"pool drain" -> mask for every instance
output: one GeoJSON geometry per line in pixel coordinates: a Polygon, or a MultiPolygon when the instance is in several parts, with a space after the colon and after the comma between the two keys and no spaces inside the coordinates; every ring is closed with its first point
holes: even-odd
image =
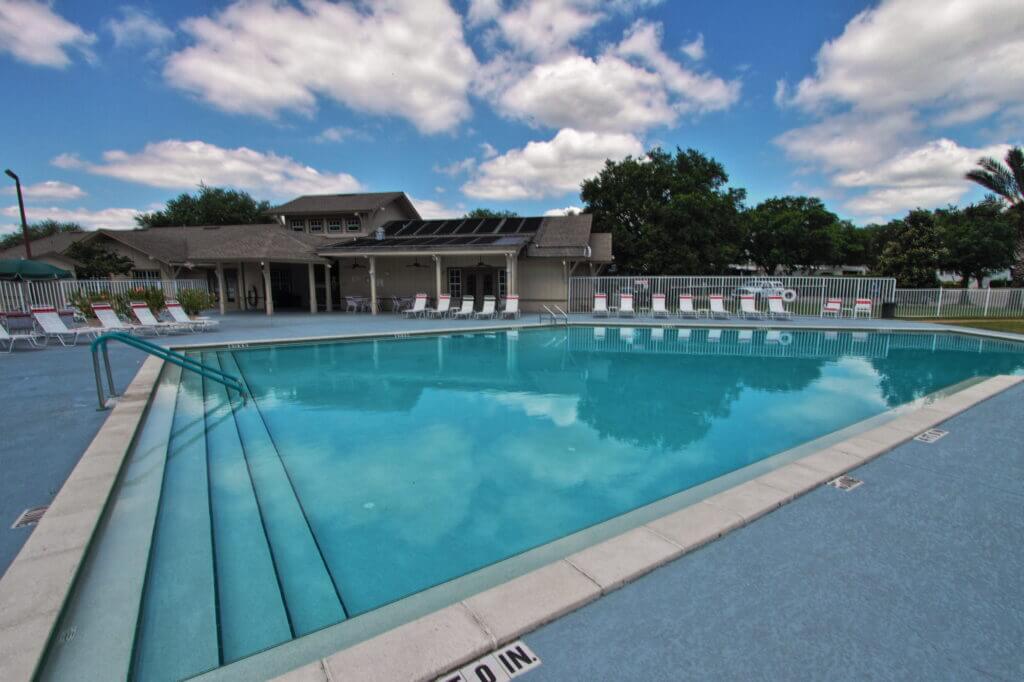
{"type": "Polygon", "coordinates": [[[848,475],[843,475],[829,482],[828,485],[837,489],[848,492],[862,485],[863,481],[848,475]]]}
{"type": "Polygon", "coordinates": [[[947,431],[936,429],[930,429],[915,437],[914,440],[928,444],[934,443],[949,433],[947,431]]]}
{"type": "Polygon", "coordinates": [[[49,506],[43,506],[25,510],[20,514],[11,527],[13,529],[35,525],[43,517],[49,506]]]}

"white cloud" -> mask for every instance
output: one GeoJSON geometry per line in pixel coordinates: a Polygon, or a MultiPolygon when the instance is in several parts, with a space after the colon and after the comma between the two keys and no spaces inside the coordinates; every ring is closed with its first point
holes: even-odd
{"type": "Polygon", "coordinates": [[[489,143],[485,142],[479,145],[482,154],[485,159],[493,158],[499,154],[498,150],[492,145],[489,143]]]}
{"type": "Polygon", "coordinates": [[[0,51],[8,52],[21,61],[34,65],[63,68],[71,63],[69,50],[77,50],[89,62],[96,58],[89,47],[97,40],[95,35],[68,21],[53,11],[49,4],[32,0],[6,0],[0,3],[0,51]]]}
{"type": "Polygon", "coordinates": [[[107,27],[113,36],[115,45],[119,47],[130,47],[134,46],[157,47],[172,39],[174,35],[173,31],[166,27],[160,20],[137,8],[125,5],[121,10],[121,18],[108,20],[107,27]]]}
{"type": "Polygon", "coordinates": [[[469,0],[469,4],[467,14],[467,21],[470,26],[476,26],[493,20],[500,16],[502,11],[501,0],[469,0]]]}
{"type": "Polygon", "coordinates": [[[638,156],[643,153],[643,146],[640,140],[632,135],[579,131],[571,129],[562,129],[549,141],[531,141],[523,149],[513,149],[497,157],[480,164],[474,177],[461,187],[464,193],[475,198],[498,199],[522,199],[561,195],[578,190],[581,182],[597,173],[603,166],[606,159],[618,160],[628,155],[638,156]]]}
{"type": "Polygon", "coordinates": [[[828,169],[850,169],[880,162],[914,138],[918,125],[915,116],[910,112],[899,112],[885,115],[870,116],[853,113],[831,116],[815,124],[790,130],[775,138],[775,143],[782,147],[789,157],[799,161],[816,163],[828,169]]]}
{"type": "MultiPolygon", "coordinates": [[[[256,151],[245,147],[230,149],[200,141],[167,140],[148,144],[141,151],[133,153],[118,150],[104,151],[102,163],[81,163],[88,172],[155,187],[191,189],[203,182],[210,185],[225,185],[257,192],[267,196],[286,197],[309,193],[343,193],[364,189],[357,179],[346,173],[324,173],[296,161],[290,157],[256,151]]],[[[66,155],[57,158],[66,161],[66,155]]]]}
{"type": "Polygon", "coordinates": [[[693,60],[698,61],[703,59],[706,55],[704,44],[704,38],[703,34],[698,34],[698,37],[694,40],[680,46],[680,51],[693,60]]]}
{"type": "Polygon", "coordinates": [[[432,168],[434,172],[454,177],[462,174],[471,172],[476,167],[476,160],[471,157],[452,162],[446,165],[436,165],[432,168]]]}
{"type": "Polygon", "coordinates": [[[300,7],[263,1],[234,3],[215,16],[189,19],[182,26],[194,39],[194,45],[169,56],[164,73],[170,84],[193,93],[224,111],[273,117],[286,110],[309,114],[315,110],[318,95],[330,98],[357,111],[405,117],[426,134],[452,129],[472,113],[466,94],[478,62],[465,42],[459,15],[443,0],[386,0],[371,4],[336,4],[320,0],[305,0],[300,7]]]}
{"type": "MultiPolygon", "coordinates": [[[[86,229],[135,229],[134,217],[140,211],[130,208],[109,208],[98,210],[92,210],[84,208],[71,209],[56,207],[38,207],[26,206],[27,219],[30,223],[46,219],[50,219],[62,222],[76,222],[86,229]]],[[[20,219],[18,206],[14,205],[0,209],[0,214],[15,222],[0,226],[0,231],[9,232],[19,228],[20,219]]]]}
{"type": "MultiPolygon", "coordinates": [[[[76,185],[52,180],[21,187],[25,198],[32,199],[67,200],[84,197],[87,193],[76,185]]],[[[4,194],[16,194],[16,188],[12,187],[4,189],[4,194]]]]}
{"type": "Polygon", "coordinates": [[[417,210],[424,219],[440,219],[455,218],[463,216],[466,212],[466,208],[463,204],[459,204],[455,207],[449,207],[439,202],[433,200],[417,198],[410,196],[410,199],[417,210]]]}
{"type": "Polygon", "coordinates": [[[880,216],[888,216],[916,208],[932,208],[957,202],[970,188],[965,184],[941,185],[918,187],[883,188],[869,191],[845,203],[844,207],[856,216],[871,216],[876,218],[880,216]]]}
{"type": "Polygon", "coordinates": [[[56,167],[64,169],[78,169],[83,168],[85,164],[76,153],[62,153],[55,157],[51,162],[56,167]]]}
{"type": "Polygon", "coordinates": [[[329,127],[325,129],[313,139],[318,142],[340,142],[347,138],[351,137],[355,132],[353,129],[345,127],[335,126],[337,127],[329,127]]]}
{"type": "Polygon", "coordinates": [[[1024,101],[1024,4],[1017,0],[979,0],[938,2],[934,0],[888,0],[853,17],[839,37],[822,45],[816,58],[816,74],[802,79],[795,89],[792,101],[812,111],[830,102],[843,102],[864,110],[875,111],[930,104],[944,111],[960,111],[962,122],[995,110],[997,106],[1024,101]]]}
{"type": "Polygon", "coordinates": [[[579,206],[568,206],[561,208],[555,208],[546,210],[543,214],[545,216],[549,216],[553,217],[560,216],[575,215],[583,213],[583,207],[579,206]]]}
{"type": "Polygon", "coordinates": [[[875,166],[836,175],[833,180],[836,185],[843,187],[861,187],[886,185],[898,187],[925,187],[937,185],[962,185],[966,191],[967,185],[963,175],[975,166],[979,158],[988,156],[1002,159],[1010,145],[997,145],[976,149],[964,147],[949,139],[943,138],[926,143],[917,148],[904,151],[875,166]]]}
{"type": "Polygon", "coordinates": [[[505,40],[515,48],[525,53],[539,55],[554,54],[564,49],[574,40],[587,32],[604,18],[603,14],[594,10],[594,3],[569,0],[529,0],[496,19],[505,40]]]}

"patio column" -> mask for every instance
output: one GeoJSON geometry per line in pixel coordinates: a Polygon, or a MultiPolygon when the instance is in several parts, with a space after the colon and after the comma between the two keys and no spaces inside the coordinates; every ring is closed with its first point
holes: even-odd
{"type": "Polygon", "coordinates": [[[310,313],[315,315],[318,311],[317,306],[317,301],[315,281],[315,264],[309,262],[307,265],[308,276],[310,313]]]}
{"type": "Polygon", "coordinates": [[[325,298],[326,308],[329,313],[333,308],[333,298],[331,273],[332,267],[329,261],[324,266],[324,271],[326,295],[325,298]]]}
{"type": "Polygon", "coordinates": [[[218,287],[219,309],[220,315],[223,316],[226,314],[226,292],[225,279],[223,265],[221,262],[216,262],[216,274],[218,287]]]}
{"type": "Polygon", "coordinates": [[[517,254],[510,253],[506,255],[506,295],[514,295],[518,294],[517,284],[517,254]]]}
{"type": "Polygon", "coordinates": [[[369,265],[370,291],[371,301],[370,300],[371,314],[376,315],[378,311],[377,292],[375,257],[371,256],[368,257],[369,265]]]}
{"type": "Polygon", "coordinates": [[[266,314],[269,316],[274,314],[274,309],[269,262],[262,262],[261,266],[264,283],[265,295],[265,304],[266,314]]]}
{"type": "Polygon", "coordinates": [[[244,265],[241,261],[237,263],[236,280],[236,306],[239,311],[243,311],[245,306],[244,299],[246,292],[244,270],[244,265]]]}
{"type": "Polygon", "coordinates": [[[435,306],[437,302],[442,294],[442,270],[441,257],[438,255],[432,255],[435,265],[435,287],[436,291],[435,306]]]}

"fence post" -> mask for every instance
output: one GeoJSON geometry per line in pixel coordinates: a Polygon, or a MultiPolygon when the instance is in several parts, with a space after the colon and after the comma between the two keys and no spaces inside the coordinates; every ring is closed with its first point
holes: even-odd
{"type": "Polygon", "coordinates": [[[941,318],[941,312],[943,293],[943,288],[940,287],[938,296],[936,314],[936,318],[941,318]]]}
{"type": "Polygon", "coordinates": [[[986,295],[983,314],[983,318],[988,316],[989,305],[991,296],[991,286],[986,291],[986,295]]]}

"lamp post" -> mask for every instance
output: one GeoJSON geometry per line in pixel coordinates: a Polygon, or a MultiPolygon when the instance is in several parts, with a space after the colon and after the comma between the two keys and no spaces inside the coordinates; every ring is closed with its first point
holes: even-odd
{"type": "Polygon", "coordinates": [[[10,169],[6,169],[5,174],[14,180],[16,184],[16,190],[18,199],[25,250],[27,259],[32,259],[30,241],[22,193],[19,177],[10,169]]]}

